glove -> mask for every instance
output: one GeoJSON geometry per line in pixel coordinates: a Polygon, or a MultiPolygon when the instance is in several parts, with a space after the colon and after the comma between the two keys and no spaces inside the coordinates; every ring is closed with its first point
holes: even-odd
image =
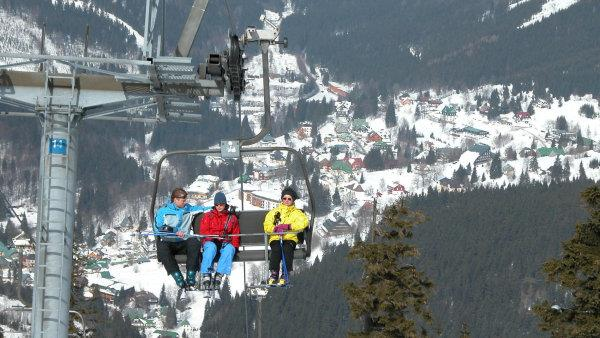
{"type": "Polygon", "coordinates": [[[274,227],[274,232],[277,233],[282,233],[289,230],[290,228],[290,224],[280,224],[274,227]]]}
{"type": "Polygon", "coordinates": [[[165,225],[160,228],[159,227],[159,232],[165,232],[169,233],[174,232],[174,229],[171,227],[167,225],[165,225]]]}

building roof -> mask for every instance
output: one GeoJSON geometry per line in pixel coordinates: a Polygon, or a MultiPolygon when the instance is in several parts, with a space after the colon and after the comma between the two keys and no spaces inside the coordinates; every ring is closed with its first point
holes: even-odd
{"type": "Polygon", "coordinates": [[[469,151],[476,152],[480,154],[483,154],[487,152],[491,151],[491,147],[489,145],[481,143],[476,143],[469,148],[469,151]]]}
{"type": "Polygon", "coordinates": [[[339,170],[343,171],[347,173],[352,173],[352,168],[350,164],[346,161],[336,160],[337,161],[333,161],[332,166],[331,165],[332,170],[339,170]]]}
{"type": "Polygon", "coordinates": [[[16,249],[7,247],[4,243],[0,242],[0,256],[7,257],[11,257],[16,251],[16,249]]]}
{"type": "Polygon", "coordinates": [[[480,129],[469,126],[467,126],[461,129],[463,130],[461,131],[466,132],[479,135],[485,134],[489,134],[488,132],[480,129]]]}
{"type": "Polygon", "coordinates": [[[176,338],[179,336],[177,332],[164,330],[156,330],[152,333],[160,335],[162,337],[171,337],[176,338]]]}
{"type": "Polygon", "coordinates": [[[537,153],[539,157],[550,156],[563,155],[565,154],[564,150],[560,147],[556,148],[557,147],[551,148],[553,147],[541,147],[537,149],[537,153]]]}

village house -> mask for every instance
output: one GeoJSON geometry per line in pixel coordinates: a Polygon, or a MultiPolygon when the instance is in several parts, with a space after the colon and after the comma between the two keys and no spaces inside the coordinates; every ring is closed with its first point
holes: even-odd
{"type": "Polygon", "coordinates": [[[133,326],[139,329],[156,328],[156,323],[154,318],[146,318],[148,319],[141,318],[137,318],[133,320],[132,321],[132,326],[133,326]]]}
{"type": "Polygon", "coordinates": [[[264,191],[259,190],[250,192],[246,195],[246,199],[250,202],[251,205],[258,207],[265,210],[271,209],[279,205],[280,201],[280,197],[277,192],[269,191],[264,191]]]}
{"type": "Polygon", "coordinates": [[[352,124],[352,130],[356,132],[368,132],[369,130],[369,126],[366,119],[353,119],[352,124]]]}
{"type": "Polygon", "coordinates": [[[482,114],[487,115],[489,113],[490,107],[489,103],[488,102],[484,102],[478,109],[478,111],[482,114]]]}
{"type": "Polygon", "coordinates": [[[34,254],[35,250],[30,238],[27,237],[23,231],[19,235],[15,236],[12,240],[13,243],[15,248],[23,254],[25,255],[30,254],[34,254]]]}
{"type": "Polygon", "coordinates": [[[387,151],[388,149],[392,149],[392,147],[389,143],[382,141],[376,141],[372,146],[373,149],[377,149],[381,151],[387,151]]]}
{"type": "Polygon", "coordinates": [[[537,149],[537,156],[541,157],[552,156],[552,157],[565,154],[563,148],[559,147],[541,147],[537,149]]]}
{"type": "Polygon", "coordinates": [[[328,218],[324,221],[322,225],[319,229],[319,232],[322,237],[335,236],[348,235],[352,235],[352,227],[345,218],[339,215],[334,214],[334,219],[328,218]]]}
{"type": "Polygon", "coordinates": [[[370,142],[378,142],[383,140],[383,139],[377,132],[371,131],[373,132],[369,132],[369,133],[367,136],[367,141],[370,142]]]}
{"type": "Polygon", "coordinates": [[[340,194],[342,194],[344,200],[355,200],[359,197],[364,194],[365,190],[361,184],[355,181],[347,185],[340,188],[340,194]]]}
{"type": "Polygon", "coordinates": [[[364,168],[364,162],[362,158],[355,157],[353,158],[348,159],[348,161],[350,164],[353,171],[359,170],[363,168],[364,168]]]}
{"type": "Polygon", "coordinates": [[[518,120],[529,120],[531,117],[529,113],[527,112],[519,112],[515,113],[515,118],[518,120]]]}
{"type": "Polygon", "coordinates": [[[537,151],[528,147],[524,147],[519,153],[519,156],[522,157],[526,158],[534,156],[537,156],[537,151]]]}
{"type": "Polygon", "coordinates": [[[147,309],[151,306],[159,304],[158,303],[158,299],[154,294],[147,291],[141,290],[143,291],[136,292],[133,297],[137,306],[142,308],[147,309]]]}
{"type": "Polygon", "coordinates": [[[442,115],[450,117],[458,115],[457,114],[456,108],[450,105],[446,105],[442,110],[442,115]]]}
{"type": "Polygon", "coordinates": [[[474,164],[479,164],[491,160],[491,148],[489,145],[481,143],[476,143],[469,148],[469,151],[475,152],[479,154],[478,158],[475,160],[474,164]]]}
{"type": "Polygon", "coordinates": [[[330,84],[327,89],[328,89],[328,91],[336,95],[340,98],[345,98],[350,94],[337,86],[330,84]]]}
{"type": "Polygon", "coordinates": [[[351,124],[347,118],[346,118],[341,117],[336,119],[334,130],[337,134],[342,133],[349,133],[351,130],[351,124]]]}
{"type": "Polygon", "coordinates": [[[461,132],[479,136],[486,136],[490,133],[489,132],[469,126],[468,126],[466,127],[465,127],[460,130],[461,132]]]}
{"type": "Polygon", "coordinates": [[[502,167],[502,172],[510,179],[514,179],[515,177],[515,170],[513,166],[507,163],[505,163],[502,167]]]}
{"type": "Polygon", "coordinates": [[[188,195],[188,199],[193,200],[197,203],[210,197],[214,191],[218,189],[218,186],[220,181],[219,177],[211,175],[199,175],[191,185],[187,189],[188,195]]]}
{"type": "Polygon", "coordinates": [[[331,163],[329,159],[321,159],[323,160],[319,161],[320,168],[326,171],[329,171],[331,168],[331,163]]]}
{"type": "Polygon", "coordinates": [[[408,106],[413,104],[413,100],[409,97],[403,97],[399,100],[399,104],[402,106],[408,106]]]}
{"type": "Polygon", "coordinates": [[[308,121],[300,122],[297,132],[300,137],[301,134],[307,137],[311,135],[312,127],[312,122],[308,121]]]}
{"type": "Polygon", "coordinates": [[[330,152],[337,152],[338,154],[341,153],[345,153],[349,150],[349,146],[346,144],[337,144],[330,147],[330,152]]]}
{"type": "Polygon", "coordinates": [[[437,108],[440,105],[444,103],[439,99],[430,99],[429,102],[430,107],[432,106],[437,108]]]}
{"type": "Polygon", "coordinates": [[[460,183],[452,179],[448,178],[442,178],[438,183],[438,189],[439,191],[460,192],[464,191],[463,185],[460,183]]]}
{"type": "Polygon", "coordinates": [[[352,174],[353,170],[352,171],[352,167],[348,161],[342,160],[336,160],[332,162],[332,164],[331,169],[335,171],[341,171],[347,174],[352,174]]]}
{"type": "Polygon", "coordinates": [[[401,184],[397,183],[395,184],[387,187],[388,193],[389,194],[405,194],[407,193],[405,187],[401,184]]]}
{"type": "Polygon", "coordinates": [[[338,138],[339,141],[344,142],[351,142],[353,139],[352,135],[350,133],[344,132],[342,133],[340,133],[337,138],[338,138]]]}
{"type": "Polygon", "coordinates": [[[267,134],[261,139],[260,143],[263,145],[271,145],[276,144],[276,140],[269,134],[267,134]]]}

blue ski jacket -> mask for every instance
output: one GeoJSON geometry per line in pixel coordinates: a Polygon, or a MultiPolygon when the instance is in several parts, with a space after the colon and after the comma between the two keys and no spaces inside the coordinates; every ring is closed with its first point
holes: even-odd
{"type": "MultiPolygon", "coordinates": [[[[179,208],[172,202],[166,204],[157,211],[153,228],[154,232],[158,232],[160,228],[166,225],[172,227],[174,232],[183,231],[186,235],[185,239],[190,233],[192,221],[195,215],[211,209],[211,207],[203,206],[193,206],[186,203],[183,208],[179,208]]],[[[177,238],[176,240],[177,241],[184,240],[177,238]]]]}

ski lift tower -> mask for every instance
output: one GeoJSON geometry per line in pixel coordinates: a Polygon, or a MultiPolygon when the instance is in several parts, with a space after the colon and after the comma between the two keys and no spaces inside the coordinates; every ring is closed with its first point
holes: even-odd
{"type": "MultiPolygon", "coordinates": [[[[58,56],[44,54],[42,33],[41,54],[0,53],[0,57],[16,62],[0,65],[0,105],[3,109],[0,115],[11,116],[30,116],[38,119],[42,126],[37,227],[36,232],[36,256],[32,314],[32,337],[68,337],[74,219],[75,215],[78,127],[84,120],[105,120],[127,122],[165,122],[172,121],[197,122],[202,117],[198,110],[201,98],[224,95],[225,87],[238,100],[244,88],[242,51],[237,36],[231,36],[229,49],[222,54],[210,54],[205,64],[193,65],[189,53],[209,0],[195,0],[181,34],[174,56],[160,55],[164,45],[162,33],[155,29],[160,0],[146,0],[143,58],[139,60],[88,57],[86,49],[82,56],[58,56]],[[10,69],[25,65],[39,65],[39,71],[18,71],[10,69]],[[137,73],[105,70],[122,68],[137,69],[137,73]],[[68,70],[62,73],[56,71],[57,64],[68,70]]],[[[266,35],[256,35],[257,29],[249,27],[242,42],[258,42],[262,47],[277,43],[278,30],[266,35]]],[[[263,74],[268,80],[268,63],[263,58],[263,74]]],[[[268,81],[265,90],[268,94],[268,81]]]]}

